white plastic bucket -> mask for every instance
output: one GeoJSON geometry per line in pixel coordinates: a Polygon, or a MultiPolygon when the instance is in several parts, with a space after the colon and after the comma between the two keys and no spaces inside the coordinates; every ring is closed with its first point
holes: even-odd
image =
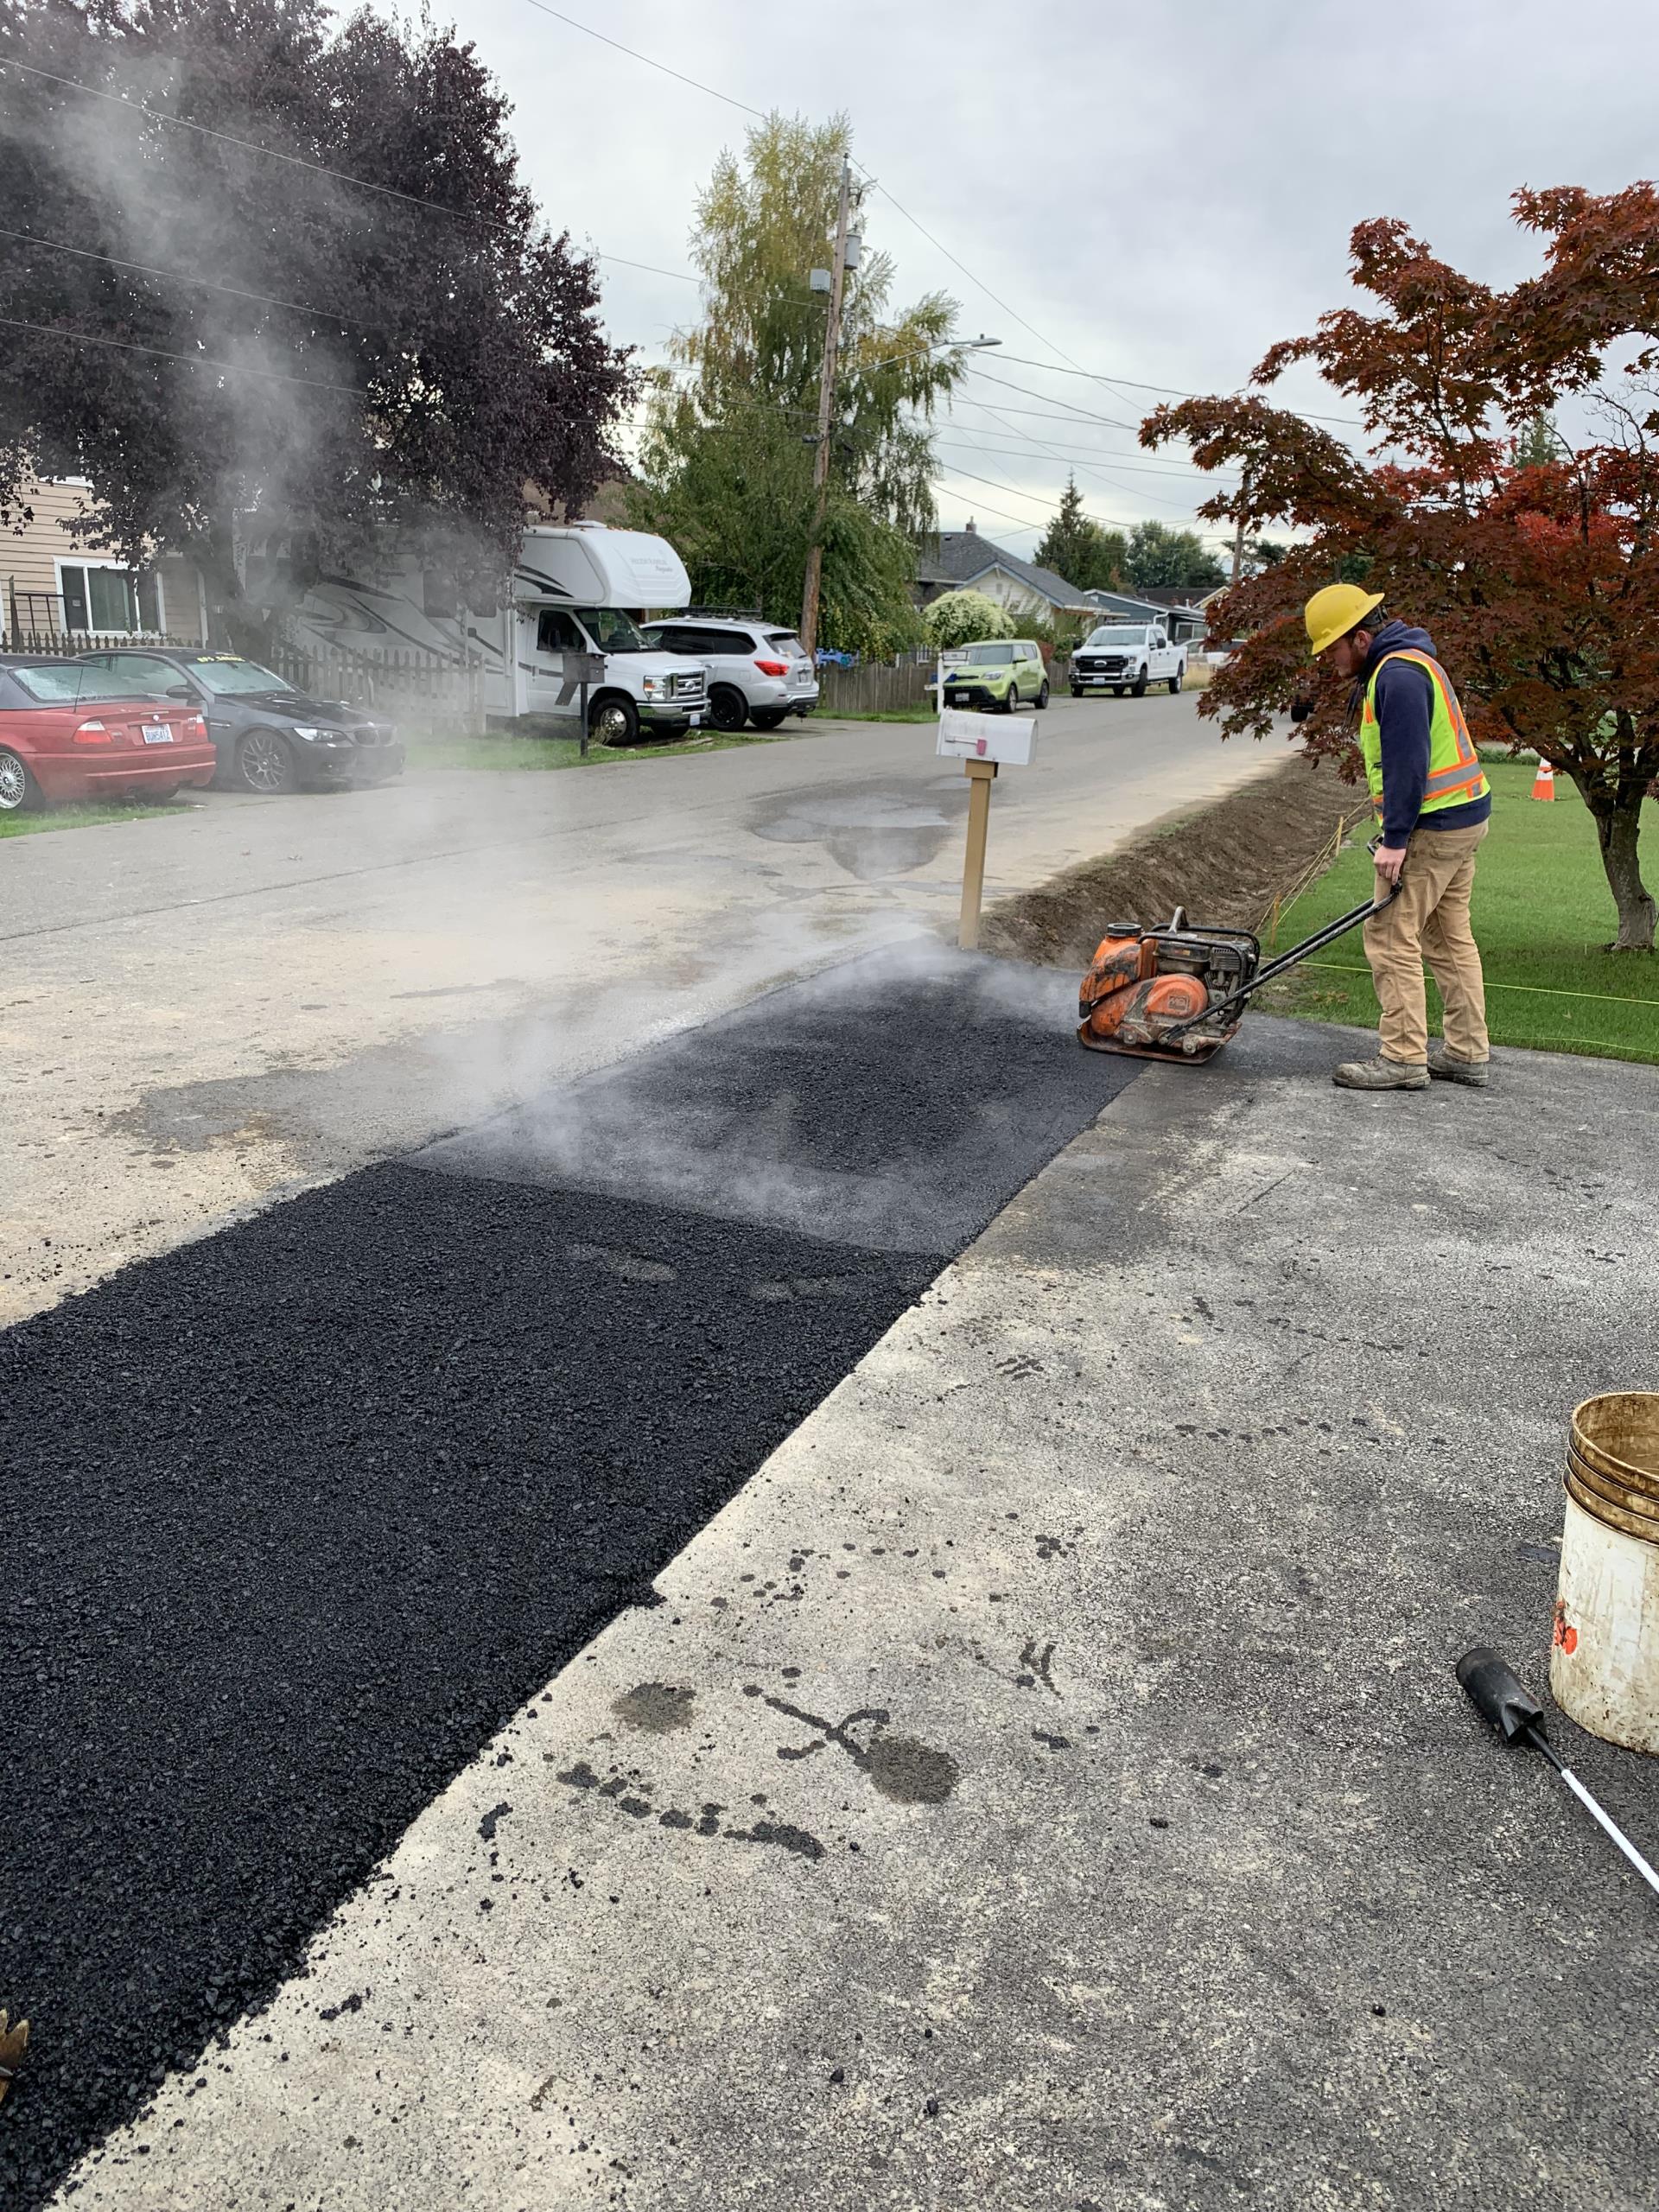
{"type": "Polygon", "coordinates": [[[1593,1516],[1571,1494],[1567,1502],[1550,1668],[1550,1691],[1563,1711],[1589,1732],[1628,1748],[1659,1754],[1659,1546],[1593,1516]]]}

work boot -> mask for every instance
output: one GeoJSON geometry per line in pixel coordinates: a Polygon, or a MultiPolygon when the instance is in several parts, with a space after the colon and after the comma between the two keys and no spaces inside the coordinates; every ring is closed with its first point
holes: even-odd
{"type": "Polygon", "coordinates": [[[1402,1063],[1380,1056],[1373,1060],[1340,1064],[1333,1072],[1332,1082],[1338,1087],[1367,1090],[1425,1090],[1429,1083],[1429,1070],[1424,1064],[1402,1063]]]}
{"type": "Polygon", "coordinates": [[[1427,1064],[1430,1077],[1475,1087],[1487,1087],[1490,1078],[1488,1061],[1466,1059],[1452,1054],[1442,1046],[1436,1050],[1432,1048],[1427,1064]]]}

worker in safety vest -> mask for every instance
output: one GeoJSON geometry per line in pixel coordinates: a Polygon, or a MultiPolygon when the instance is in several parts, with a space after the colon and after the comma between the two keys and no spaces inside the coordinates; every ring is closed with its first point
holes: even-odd
{"type": "Polygon", "coordinates": [[[1341,1087],[1365,1090],[1423,1090],[1432,1077],[1485,1086],[1490,1057],[1481,961],[1471,927],[1470,904],[1477,849],[1488,830],[1491,795],[1458,698],[1426,632],[1379,613],[1382,594],[1336,583],[1313,594],[1304,613],[1311,647],[1354,685],[1351,702],[1381,840],[1375,853],[1378,902],[1398,883],[1398,895],[1364,925],[1363,942],[1381,1008],[1379,1058],[1338,1065],[1332,1079],[1341,1087]],[[1424,974],[1425,958],[1442,995],[1444,1043],[1432,1056],[1428,1049],[1424,974]]]}

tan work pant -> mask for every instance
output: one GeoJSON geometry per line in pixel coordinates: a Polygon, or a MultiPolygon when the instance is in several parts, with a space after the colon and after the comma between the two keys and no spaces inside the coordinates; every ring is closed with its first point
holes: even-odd
{"type": "MultiPolygon", "coordinates": [[[[1481,960],[1471,928],[1470,907],[1476,852],[1491,823],[1484,822],[1469,830],[1447,831],[1418,827],[1408,840],[1398,897],[1363,928],[1363,944],[1380,1004],[1380,1051],[1384,1059],[1421,1065],[1428,1055],[1424,964],[1426,959],[1444,1001],[1443,1039],[1448,1052],[1461,1059],[1484,1062],[1490,1057],[1481,960]]],[[[1379,873],[1374,896],[1382,900],[1389,887],[1379,873]]]]}

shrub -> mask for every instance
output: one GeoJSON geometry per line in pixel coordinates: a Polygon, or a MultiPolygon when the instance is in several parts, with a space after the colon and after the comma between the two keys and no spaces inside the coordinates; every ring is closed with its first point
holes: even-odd
{"type": "Polygon", "coordinates": [[[929,643],[947,650],[979,640],[1010,638],[1016,634],[1014,621],[1001,606],[983,594],[969,589],[944,594],[924,611],[923,626],[929,643]]]}

